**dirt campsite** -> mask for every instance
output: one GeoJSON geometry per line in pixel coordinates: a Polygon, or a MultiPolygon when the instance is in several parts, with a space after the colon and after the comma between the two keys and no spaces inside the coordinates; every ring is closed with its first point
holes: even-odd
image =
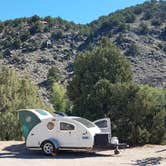
{"type": "Polygon", "coordinates": [[[82,152],[67,151],[63,151],[59,152],[56,156],[48,156],[44,155],[41,151],[32,151],[26,149],[24,142],[20,141],[1,141],[0,144],[0,165],[3,166],[9,166],[13,165],[22,166],[29,166],[27,165],[35,166],[39,166],[37,165],[43,166],[47,165],[52,166],[58,165],[79,166],[94,166],[98,165],[107,166],[113,165],[111,166],[119,166],[123,165],[128,166],[147,166],[156,165],[166,166],[166,146],[158,145],[147,145],[140,147],[131,148],[120,150],[120,154],[118,155],[114,155],[114,151],[112,150],[102,151],[94,153],[82,152]]]}

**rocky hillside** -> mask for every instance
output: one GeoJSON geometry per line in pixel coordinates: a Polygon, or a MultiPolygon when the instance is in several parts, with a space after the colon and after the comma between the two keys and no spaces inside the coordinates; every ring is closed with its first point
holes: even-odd
{"type": "Polygon", "coordinates": [[[92,29],[92,35],[88,37],[88,38],[81,47],[82,50],[88,47],[97,43],[102,36],[106,36],[110,38],[114,44],[118,46],[130,61],[134,72],[134,80],[139,83],[145,83],[152,84],[156,86],[166,87],[166,1],[161,1],[159,2],[155,1],[150,2],[146,2],[143,4],[121,10],[104,17],[102,17],[97,20],[93,22],[89,25],[92,29]]]}
{"type": "Polygon", "coordinates": [[[52,66],[56,66],[59,69],[61,77],[61,82],[64,83],[70,78],[73,73],[73,63],[74,59],[77,54],[79,46],[84,42],[87,37],[83,34],[88,33],[86,32],[87,26],[77,25],[73,23],[65,21],[60,18],[55,18],[47,17],[43,19],[37,16],[32,17],[6,21],[6,22],[0,22],[0,63],[8,66],[17,70],[20,76],[26,76],[30,78],[33,83],[39,86],[41,95],[46,99],[48,98],[48,94],[45,87],[47,80],[47,75],[48,71],[52,66]]]}
{"type": "Polygon", "coordinates": [[[26,75],[32,80],[32,82],[40,87],[41,93],[46,100],[48,96],[45,86],[47,79],[47,74],[52,65],[60,68],[61,82],[64,83],[73,76],[73,62],[78,53],[98,43],[102,36],[108,36],[112,42],[119,47],[126,56],[131,62],[134,73],[134,81],[140,83],[147,83],[164,87],[166,86],[166,2],[162,1],[159,2],[155,1],[143,3],[144,4],[118,11],[107,16],[102,17],[95,21],[87,25],[80,25],[65,21],[60,18],[53,18],[49,17],[41,18],[34,16],[30,18],[24,18],[0,22],[0,63],[16,69],[21,76],[26,75]]]}

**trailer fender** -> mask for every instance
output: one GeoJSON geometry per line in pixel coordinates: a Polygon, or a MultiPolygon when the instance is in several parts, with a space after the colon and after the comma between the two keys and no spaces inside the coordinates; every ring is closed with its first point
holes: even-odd
{"type": "Polygon", "coordinates": [[[54,145],[55,149],[58,149],[60,146],[59,142],[57,142],[59,141],[54,138],[50,138],[46,140],[45,140],[41,143],[41,147],[42,146],[44,142],[48,141],[52,143],[54,145]]]}

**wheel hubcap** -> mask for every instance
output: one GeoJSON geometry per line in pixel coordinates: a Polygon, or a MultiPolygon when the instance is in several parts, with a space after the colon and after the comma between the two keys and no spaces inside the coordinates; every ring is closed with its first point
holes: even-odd
{"type": "Polygon", "coordinates": [[[44,152],[47,154],[51,154],[53,151],[53,145],[50,143],[46,143],[43,148],[44,152]]]}

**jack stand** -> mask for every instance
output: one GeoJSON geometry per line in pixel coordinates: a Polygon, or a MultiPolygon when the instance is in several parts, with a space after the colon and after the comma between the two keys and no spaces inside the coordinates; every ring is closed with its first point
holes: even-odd
{"type": "Polygon", "coordinates": [[[114,153],[115,155],[120,154],[120,152],[117,144],[115,151],[114,149],[114,153]]]}

